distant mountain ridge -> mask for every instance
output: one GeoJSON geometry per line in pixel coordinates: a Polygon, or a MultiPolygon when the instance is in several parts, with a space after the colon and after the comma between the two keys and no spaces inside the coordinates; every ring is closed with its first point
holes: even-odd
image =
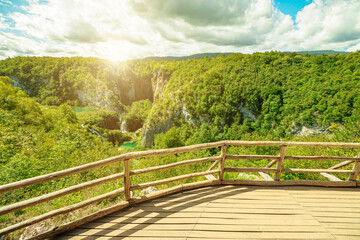
{"type": "MultiPolygon", "coordinates": [[[[297,53],[302,54],[308,54],[317,56],[318,55],[331,55],[344,54],[348,54],[349,52],[340,51],[328,50],[315,50],[313,51],[297,51],[297,53]]],[[[288,52],[283,52],[286,53],[290,53],[288,52]]]]}
{"type": "MultiPolygon", "coordinates": [[[[241,54],[243,53],[229,52],[224,52],[222,53],[201,53],[185,56],[155,56],[147,57],[140,60],[144,61],[151,60],[160,61],[164,60],[169,61],[181,61],[191,59],[200,59],[203,57],[215,57],[221,55],[225,55],[227,56],[233,54],[233,53],[237,54],[241,54]]],[[[295,51],[296,53],[303,54],[303,55],[308,54],[316,56],[321,55],[331,55],[344,54],[348,54],[348,52],[329,50],[315,50],[313,51],[295,51]]],[[[284,53],[291,53],[293,52],[287,51],[283,52],[284,53]]]]}
{"type": "MultiPolygon", "coordinates": [[[[173,61],[180,61],[190,59],[200,59],[203,57],[215,57],[221,55],[226,55],[234,54],[231,52],[228,52],[224,53],[203,53],[195,54],[187,56],[153,56],[140,59],[145,61],[150,60],[154,60],[158,61],[162,60],[173,61]]],[[[236,54],[240,54],[242,53],[238,53],[236,54]]]]}

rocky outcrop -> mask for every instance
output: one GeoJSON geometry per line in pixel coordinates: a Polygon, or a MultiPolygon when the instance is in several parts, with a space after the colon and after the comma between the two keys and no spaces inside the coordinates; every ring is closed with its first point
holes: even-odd
{"type": "Polygon", "coordinates": [[[327,134],[331,134],[331,133],[326,127],[322,126],[322,127],[315,125],[314,125],[310,127],[309,126],[305,126],[295,127],[293,126],[290,132],[290,134],[298,136],[307,136],[314,135],[327,134]]]}
{"type": "Polygon", "coordinates": [[[121,111],[117,106],[116,107],[112,101],[111,101],[114,96],[112,94],[109,90],[105,89],[96,89],[92,91],[88,90],[87,91],[79,90],[75,90],[75,93],[78,99],[81,106],[85,106],[99,108],[112,111],[117,111],[117,112],[121,111]]]}
{"type": "Polygon", "coordinates": [[[243,118],[246,119],[250,120],[251,121],[256,121],[257,119],[254,113],[249,109],[243,106],[243,104],[241,104],[238,108],[234,108],[243,114],[243,118]]]}
{"type": "Polygon", "coordinates": [[[124,132],[134,132],[139,129],[143,126],[144,122],[142,119],[134,119],[129,122],[125,121],[124,120],[121,124],[121,126],[120,130],[124,132]]]}
{"type": "Polygon", "coordinates": [[[134,77],[134,79],[129,78],[120,83],[117,87],[117,88],[121,93],[120,101],[124,104],[127,105],[131,105],[132,102],[148,99],[152,102],[154,98],[153,95],[153,89],[151,77],[138,79],[134,77]]]}
{"type": "Polygon", "coordinates": [[[170,119],[168,119],[162,123],[160,123],[156,125],[152,125],[148,124],[149,125],[144,126],[143,130],[142,139],[142,145],[148,148],[152,147],[154,143],[156,133],[157,134],[163,133],[169,130],[172,126],[172,120],[170,119]]]}

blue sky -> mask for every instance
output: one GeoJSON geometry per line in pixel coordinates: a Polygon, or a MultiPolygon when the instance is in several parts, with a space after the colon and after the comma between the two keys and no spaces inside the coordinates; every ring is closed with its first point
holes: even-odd
{"type": "Polygon", "coordinates": [[[203,52],[234,52],[249,53],[275,50],[280,51],[320,50],[324,49],[354,51],[360,49],[360,24],[354,24],[360,22],[360,0],[300,0],[296,1],[286,0],[228,0],[224,1],[214,0],[117,0],[0,0],[0,59],[18,56],[91,56],[115,60],[123,60],[157,55],[159,56],[172,55],[176,56],[187,55],[203,52]]]}
{"type": "Polygon", "coordinates": [[[275,0],[275,7],[285,14],[287,14],[291,15],[294,20],[296,17],[297,12],[301,10],[307,5],[311,3],[311,0],[275,0]]]}

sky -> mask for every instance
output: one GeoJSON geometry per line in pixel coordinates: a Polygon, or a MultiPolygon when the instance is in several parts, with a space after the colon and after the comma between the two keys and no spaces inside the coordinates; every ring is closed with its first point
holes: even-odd
{"type": "Polygon", "coordinates": [[[360,50],[360,0],[197,0],[22,0],[0,0],[0,59],[18,56],[72,56],[97,57],[117,61],[155,56],[182,56],[206,52],[230,52],[247,53],[271,51],[334,50],[350,52],[360,50]]]}

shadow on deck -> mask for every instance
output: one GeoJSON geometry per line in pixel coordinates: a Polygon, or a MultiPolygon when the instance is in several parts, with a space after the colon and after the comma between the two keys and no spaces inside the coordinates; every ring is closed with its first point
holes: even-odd
{"type": "Polygon", "coordinates": [[[360,239],[360,188],[290,187],[228,186],[215,186],[199,188],[181,192],[138,204],[114,213],[57,236],[53,239],[168,239],[347,239],[360,239]]]}

